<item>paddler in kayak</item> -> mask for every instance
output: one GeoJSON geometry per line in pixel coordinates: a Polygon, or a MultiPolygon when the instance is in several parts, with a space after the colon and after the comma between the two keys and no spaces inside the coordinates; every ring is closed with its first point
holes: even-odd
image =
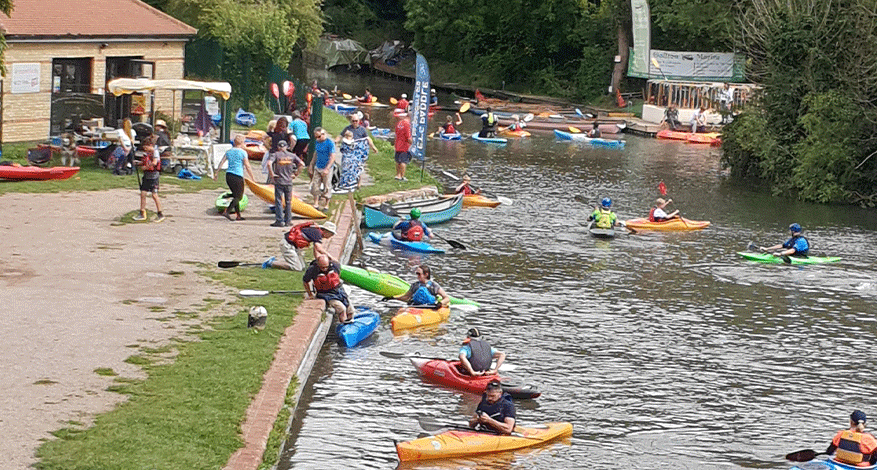
{"type": "Polygon", "coordinates": [[[436,89],[432,88],[430,92],[430,102],[429,106],[431,107],[438,106],[438,99],[436,89]]]}
{"type": "Polygon", "coordinates": [[[665,208],[668,204],[672,203],[672,199],[665,200],[662,198],[658,198],[655,203],[655,207],[651,209],[649,216],[649,222],[659,222],[668,220],[679,217],[679,210],[676,210],[668,214],[665,210],[665,208]]]}
{"type": "Polygon", "coordinates": [[[419,265],[414,272],[418,280],[412,284],[406,293],[396,296],[388,296],[383,298],[384,301],[393,299],[407,302],[410,305],[415,305],[434,306],[437,308],[449,307],[450,298],[439,284],[431,279],[431,269],[426,265],[419,265]]]}
{"type": "Polygon", "coordinates": [[[802,229],[798,223],[794,223],[789,226],[791,234],[791,238],[783,243],[768,247],[760,247],[761,252],[772,252],[776,256],[788,256],[807,257],[809,250],[809,242],[805,237],[801,235],[802,229]]]}
{"type": "Polygon", "coordinates": [[[357,100],[362,103],[371,103],[372,101],[372,95],[370,92],[369,88],[366,88],[363,96],[361,97],[357,97],[357,100]]]}
{"type": "Polygon", "coordinates": [[[482,128],[479,133],[479,137],[483,138],[490,137],[495,137],[495,133],[497,122],[496,116],[492,113],[491,107],[487,107],[485,113],[481,115],[482,123],[482,128]]]}
{"type": "Polygon", "coordinates": [[[446,135],[456,134],[457,130],[455,126],[461,125],[463,121],[458,111],[456,114],[456,122],[450,114],[446,118],[446,122],[439,127],[439,132],[446,135]]]}
{"type": "Polygon", "coordinates": [[[616,214],[610,210],[612,202],[609,197],[604,197],[601,202],[601,205],[596,207],[592,214],[588,217],[587,221],[595,221],[596,228],[605,229],[609,229],[615,227],[618,223],[616,214]]]}
{"type": "Polygon", "coordinates": [[[302,281],[307,292],[307,299],[319,298],[325,301],[326,309],[333,309],[338,316],[338,323],[353,323],[354,309],[344,290],[340,276],[340,264],[336,261],[330,260],[328,255],[319,255],[310,265],[303,275],[302,281]]]}
{"type": "Polygon", "coordinates": [[[473,189],[471,186],[471,179],[468,175],[464,175],[461,184],[455,189],[455,194],[472,195],[476,195],[481,193],[481,189],[473,189]]]}
{"type": "Polygon", "coordinates": [[[476,328],[471,328],[467,333],[467,338],[463,343],[459,352],[459,358],[463,367],[465,368],[465,372],[472,376],[495,375],[505,359],[505,353],[499,351],[492,347],[488,342],[483,340],[479,330],[476,328]],[[496,368],[490,368],[494,360],[496,360],[496,368]]]}
{"type": "Polygon", "coordinates": [[[324,255],[331,259],[331,256],[323,245],[323,240],[330,238],[336,233],[336,227],[334,223],[328,221],[321,225],[317,225],[312,221],[307,221],[294,226],[282,237],[281,246],[283,261],[278,261],[275,256],[268,258],[262,265],[263,270],[270,268],[297,271],[305,269],[304,252],[308,246],[313,245],[313,253],[315,258],[324,255]]]}
{"type": "Polygon", "coordinates": [[[519,131],[523,131],[526,126],[525,122],[521,120],[521,117],[517,114],[512,115],[513,121],[506,129],[509,131],[514,132],[519,131]]]}
{"type": "Polygon", "coordinates": [[[469,421],[469,427],[477,430],[493,432],[498,434],[509,435],[514,431],[516,420],[516,413],[513,401],[510,395],[502,391],[502,385],[499,380],[495,380],[488,383],[481,400],[476,409],[475,414],[469,421]]]}
{"type": "Polygon", "coordinates": [[[877,440],[869,433],[864,432],[866,421],[866,414],[858,409],[851,414],[849,429],[838,431],[825,453],[829,455],[834,454],[834,460],[855,466],[874,465],[877,461],[877,440]]]}
{"type": "Polygon", "coordinates": [[[408,219],[402,218],[394,224],[392,229],[393,235],[396,239],[406,241],[423,241],[431,237],[432,233],[425,223],[419,220],[422,211],[416,207],[410,210],[410,216],[408,219]]]}
{"type": "Polygon", "coordinates": [[[602,133],[599,128],[599,125],[597,121],[595,121],[591,130],[587,132],[587,137],[590,138],[600,138],[602,137],[602,133]]]}

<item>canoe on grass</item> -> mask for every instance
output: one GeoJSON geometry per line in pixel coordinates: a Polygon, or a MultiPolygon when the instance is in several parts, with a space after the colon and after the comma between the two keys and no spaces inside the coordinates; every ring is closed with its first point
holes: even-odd
{"type": "Polygon", "coordinates": [[[53,167],[45,168],[33,166],[0,165],[0,179],[23,181],[28,180],[62,180],[67,179],[79,172],[80,167],[53,167]]]}
{"type": "Polygon", "coordinates": [[[652,222],[647,218],[643,218],[631,219],[624,222],[626,226],[636,230],[671,231],[684,231],[704,229],[710,225],[710,221],[696,221],[679,217],[659,222],[652,222]]]}
{"type": "MultiPolygon", "coordinates": [[[[448,199],[440,198],[392,204],[392,208],[402,216],[409,216],[411,209],[417,207],[422,211],[419,220],[428,225],[445,222],[459,214],[463,204],[462,194],[458,197],[448,199]]],[[[379,206],[365,205],[364,210],[364,221],[367,228],[391,228],[400,218],[382,213],[379,206]]]]}
{"type": "Polygon", "coordinates": [[[445,250],[435,247],[427,242],[406,241],[397,239],[391,232],[389,232],[382,234],[374,232],[370,232],[368,235],[369,239],[375,243],[400,249],[421,253],[427,253],[440,254],[445,253],[445,250]]]}
{"type": "MultiPolygon", "coordinates": [[[[748,260],[765,263],[780,264],[785,263],[785,259],[780,256],[776,256],[770,253],[738,252],[739,255],[748,260]]],[[[811,256],[805,257],[789,256],[790,264],[798,265],[799,264],[817,264],[841,261],[841,257],[823,257],[811,256]]]]}
{"type": "Polygon", "coordinates": [[[518,383],[514,380],[495,375],[472,376],[461,373],[461,365],[459,360],[452,361],[432,358],[409,358],[424,381],[479,395],[483,393],[488,383],[498,378],[503,383],[503,391],[509,393],[514,399],[530,399],[539,397],[541,393],[535,386],[518,383]]]}
{"type": "MultiPolygon", "coordinates": [[[[293,195],[291,199],[291,212],[305,217],[317,219],[327,217],[327,215],[301,200],[293,195]]],[[[250,191],[259,198],[271,204],[274,204],[274,186],[270,184],[264,184],[258,183],[245,177],[245,182],[250,191]]]]}
{"type": "Polygon", "coordinates": [[[567,422],[547,423],[530,427],[516,426],[514,435],[499,435],[493,433],[459,429],[449,430],[438,434],[409,441],[396,443],[397,453],[401,462],[434,459],[443,459],[459,457],[467,457],[483,454],[520,449],[539,445],[558,438],[571,436],[573,429],[572,424],[567,422]]]}
{"type": "MultiPolygon", "coordinates": [[[[228,208],[233,196],[230,191],[227,191],[222,194],[218,196],[215,202],[215,206],[218,212],[223,212],[228,208]]],[[[239,207],[240,211],[244,211],[248,205],[248,198],[246,194],[244,194],[239,202],[239,207]]]]}
{"type": "Polygon", "coordinates": [[[353,347],[373,333],[380,323],[380,315],[367,307],[357,307],[357,311],[354,317],[354,322],[347,324],[338,324],[335,330],[340,342],[347,347],[353,347]]]}
{"type": "MultiPolygon", "coordinates": [[[[479,194],[475,194],[471,195],[464,195],[463,200],[463,208],[472,207],[496,207],[501,204],[499,201],[493,200],[479,194]]],[[[451,198],[457,195],[455,194],[447,194],[442,197],[451,198]]]]}
{"type": "Polygon", "coordinates": [[[450,315],[450,308],[446,307],[438,309],[411,307],[403,307],[397,311],[397,313],[391,320],[391,329],[395,332],[401,330],[437,324],[442,322],[448,319],[450,315]]]}
{"type": "Polygon", "coordinates": [[[568,140],[588,143],[591,145],[610,148],[624,148],[625,144],[625,141],[621,140],[598,138],[590,138],[584,133],[575,133],[567,132],[555,129],[554,133],[557,138],[561,140],[568,140]]]}
{"type": "MultiPolygon", "coordinates": [[[[407,292],[410,286],[407,282],[391,274],[368,270],[348,265],[342,265],[340,277],[343,281],[382,296],[395,296],[407,292]]],[[[479,306],[478,302],[450,297],[450,303],[453,305],[466,305],[479,306]]]]}

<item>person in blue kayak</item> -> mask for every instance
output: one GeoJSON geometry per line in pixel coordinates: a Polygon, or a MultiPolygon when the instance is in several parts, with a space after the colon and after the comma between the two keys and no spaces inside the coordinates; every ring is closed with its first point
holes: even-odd
{"type": "Polygon", "coordinates": [[[478,135],[479,137],[484,138],[491,137],[495,137],[497,121],[496,117],[492,111],[490,107],[487,107],[485,113],[481,115],[482,124],[482,128],[478,135]]]}
{"type": "Polygon", "coordinates": [[[434,306],[438,308],[448,307],[450,299],[442,287],[437,283],[431,279],[431,273],[430,268],[426,265],[419,265],[414,272],[418,280],[412,284],[406,293],[396,296],[387,296],[381,300],[389,300],[394,299],[404,301],[411,305],[415,305],[434,306]]]}
{"type": "Polygon", "coordinates": [[[336,261],[330,260],[329,256],[320,254],[311,262],[302,279],[307,294],[306,298],[324,300],[327,309],[332,309],[338,316],[338,323],[353,323],[354,307],[349,300],[343,286],[340,276],[340,264],[336,261]]]}
{"type": "Polygon", "coordinates": [[[864,431],[867,418],[865,413],[856,409],[851,415],[849,429],[838,431],[825,453],[829,455],[834,454],[834,460],[855,466],[874,465],[877,461],[877,441],[874,436],[864,431]]]}
{"type": "Polygon", "coordinates": [[[788,256],[807,257],[810,245],[808,240],[801,234],[802,230],[801,226],[797,223],[793,223],[789,227],[791,234],[791,238],[783,243],[768,247],[760,247],[761,252],[771,252],[778,256],[788,256]]]}
{"type": "Polygon", "coordinates": [[[590,138],[600,138],[602,137],[602,133],[599,128],[599,125],[597,121],[595,121],[591,130],[589,131],[588,132],[587,137],[590,138]]]}
{"type": "Polygon", "coordinates": [[[507,435],[511,434],[514,430],[516,422],[516,413],[514,404],[510,395],[502,390],[502,385],[499,380],[495,380],[488,383],[481,400],[477,407],[474,415],[469,421],[469,427],[481,431],[493,432],[499,434],[507,435]]]}
{"type": "Polygon", "coordinates": [[[446,122],[442,125],[440,127],[438,132],[446,135],[455,134],[458,132],[455,126],[461,125],[463,121],[458,111],[456,114],[456,120],[449,114],[446,118],[446,122]]]}
{"type": "Polygon", "coordinates": [[[411,209],[409,218],[402,218],[393,225],[393,234],[396,239],[406,241],[422,241],[432,236],[431,232],[425,223],[419,220],[422,211],[416,207],[411,209]]]}
{"type": "Polygon", "coordinates": [[[604,229],[608,229],[612,228],[618,224],[617,215],[610,209],[612,202],[609,197],[604,197],[601,202],[601,205],[596,207],[592,214],[588,217],[587,221],[595,221],[596,228],[604,229]]]}
{"type": "Polygon", "coordinates": [[[480,331],[476,328],[471,328],[467,333],[467,338],[462,345],[459,352],[459,358],[466,373],[472,376],[495,375],[505,359],[505,353],[499,351],[492,347],[488,342],[483,340],[480,331]],[[491,367],[494,360],[496,360],[496,368],[491,367]]]}

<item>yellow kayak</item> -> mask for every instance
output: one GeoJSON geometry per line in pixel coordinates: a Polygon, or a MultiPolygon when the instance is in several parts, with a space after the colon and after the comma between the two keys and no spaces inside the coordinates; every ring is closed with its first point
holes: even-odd
{"type": "Polygon", "coordinates": [[[628,220],[623,223],[628,227],[637,230],[670,231],[684,231],[704,229],[710,225],[710,221],[696,221],[678,217],[669,220],[658,222],[652,222],[647,218],[640,218],[628,220]]]}
{"type": "Polygon", "coordinates": [[[438,309],[426,309],[410,307],[402,307],[391,320],[391,327],[394,332],[400,330],[435,324],[442,322],[448,319],[450,314],[450,308],[446,307],[438,309]]]}
{"type": "MultiPolygon", "coordinates": [[[[479,194],[472,195],[464,195],[463,200],[463,208],[472,207],[496,207],[501,204],[499,201],[493,200],[479,194]]],[[[449,198],[454,197],[456,194],[447,194],[442,197],[449,198]]]]}
{"type": "MultiPolygon", "coordinates": [[[[291,210],[292,212],[305,217],[317,219],[327,217],[327,215],[301,200],[293,195],[291,202],[291,210]]],[[[274,186],[269,184],[264,184],[258,183],[247,178],[244,179],[247,186],[253,194],[270,204],[274,204],[274,186]]]]}
{"type": "Polygon", "coordinates": [[[571,436],[573,428],[571,423],[565,422],[556,422],[530,427],[516,426],[514,435],[503,435],[459,429],[451,430],[431,436],[404,442],[396,443],[397,453],[401,462],[421,460],[465,457],[482,454],[526,448],[541,444],[557,438],[571,436]]]}

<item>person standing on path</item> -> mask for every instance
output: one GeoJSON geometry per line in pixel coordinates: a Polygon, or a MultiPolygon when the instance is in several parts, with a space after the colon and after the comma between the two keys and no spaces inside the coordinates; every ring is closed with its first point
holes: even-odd
{"type": "Polygon", "coordinates": [[[304,258],[305,249],[312,244],[314,259],[321,255],[325,255],[332,259],[334,259],[323,244],[323,240],[330,238],[336,233],[337,228],[333,222],[328,221],[321,225],[317,225],[312,221],[307,221],[296,225],[288,232],[284,236],[281,243],[283,261],[276,260],[276,257],[269,257],[262,265],[263,270],[270,268],[297,271],[302,271],[306,265],[304,258]]]}
{"type": "Polygon", "coordinates": [[[338,152],[332,139],[330,139],[327,131],[321,127],[314,128],[314,134],[316,139],[314,156],[308,167],[308,172],[311,178],[310,185],[310,191],[314,199],[314,205],[321,211],[327,209],[332,195],[332,172],[334,163],[338,152]]]}
{"type": "Polygon", "coordinates": [[[233,148],[228,150],[224,155],[214,171],[213,180],[216,180],[216,175],[224,163],[228,162],[228,166],[226,170],[226,182],[233,196],[227,209],[221,214],[229,220],[233,220],[230,213],[236,213],[236,220],[244,220],[240,211],[239,204],[244,192],[244,170],[251,180],[255,181],[247,154],[244,148],[245,142],[245,138],[243,134],[239,134],[235,136],[233,143],[233,148]]]}
{"type": "Polygon", "coordinates": [[[274,183],[275,201],[275,221],[271,226],[278,227],[291,225],[291,202],[293,181],[304,167],[304,163],[299,157],[288,151],[289,145],[287,141],[281,140],[278,144],[278,150],[269,154],[268,161],[269,179],[274,183]]]}
{"type": "Polygon", "coordinates": [[[140,221],[144,221],[147,219],[146,206],[146,197],[147,193],[151,193],[153,201],[155,202],[157,215],[155,222],[162,222],[165,218],[162,212],[160,202],[158,197],[159,183],[159,176],[161,169],[161,160],[159,151],[156,145],[159,136],[153,134],[145,140],[143,148],[144,154],[142,162],[144,173],[140,188],[140,210],[138,215],[133,217],[133,220],[140,221]]]}
{"type": "Polygon", "coordinates": [[[302,118],[300,111],[297,110],[292,113],[293,119],[289,126],[292,134],[296,140],[292,152],[304,161],[306,161],[305,157],[310,140],[310,136],[308,133],[308,125],[302,118]]]}
{"type": "Polygon", "coordinates": [[[339,187],[348,190],[359,189],[361,182],[360,178],[363,168],[369,157],[369,150],[377,152],[378,150],[365,127],[361,123],[363,116],[358,110],[350,115],[351,124],[344,128],[335,143],[340,145],[342,157],[342,169],[339,187]],[[349,141],[344,142],[344,138],[349,133],[349,141]]]}
{"type": "Polygon", "coordinates": [[[394,144],[395,152],[396,172],[395,179],[398,181],[408,181],[405,176],[407,164],[411,161],[412,157],[410,150],[413,143],[411,132],[411,127],[410,120],[407,113],[393,113],[398,121],[395,128],[395,140],[394,144]]]}

